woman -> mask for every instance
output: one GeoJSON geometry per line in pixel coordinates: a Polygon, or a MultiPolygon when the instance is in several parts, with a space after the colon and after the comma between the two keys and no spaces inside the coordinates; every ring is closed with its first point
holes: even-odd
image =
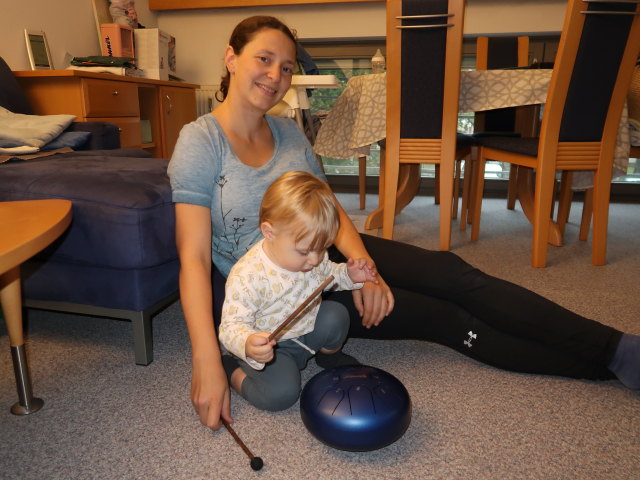
{"type": "MultiPolygon", "coordinates": [[[[181,299],[192,347],[192,402],[203,424],[217,430],[221,417],[230,423],[230,395],[215,330],[223,300],[225,278],[234,262],[259,240],[258,209],[266,187],[287,170],[303,170],[324,178],[310,145],[293,121],[266,115],[267,111],[279,102],[289,88],[296,59],[295,35],[274,17],[251,17],[241,22],[234,30],[224,56],[227,73],[221,84],[222,102],[215,110],[183,128],[168,169],[176,205],[177,243],[181,263],[180,282],[181,299]]],[[[379,274],[378,284],[367,282],[360,291],[330,293],[330,298],[344,304],[350,310],[350,336],[380,339],[411,338],[441,343],[488,364],[514,371],[593,379],[619,378],[629,388],[640,388],[640,339],[573,313],[521,287],[484,274],[450,252],[435,252],[358,233],[346,213],[340,209],[341,226],[334,245],[333,260],[340,262],[350,258],[366,258],[379,274]]]]}

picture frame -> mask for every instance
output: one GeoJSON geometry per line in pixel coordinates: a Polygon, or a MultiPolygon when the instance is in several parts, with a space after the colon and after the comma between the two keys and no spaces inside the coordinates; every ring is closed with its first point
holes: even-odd
{"type": "Polygon", "coordinates": [[[32,71],[33,70],[53,70],[54,68],[45,32],[40,30],[25,29],[24,31],[27,50],[32,71]]]}

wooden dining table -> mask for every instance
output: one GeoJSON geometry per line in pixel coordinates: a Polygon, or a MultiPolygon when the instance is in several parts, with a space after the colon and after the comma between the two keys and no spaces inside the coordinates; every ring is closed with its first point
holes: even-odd
{"type": "MultiPolygon", "coordinates": [[[[352,77],[323,122],[317,134],[314,148],[315,154],[338,159],[347,159],[369,154],[370,145],[386,137],[386,73],[352,77]]],[[[461,72],[459,112],[474,112],[501,108],[544,104],[552,73],[550,69],[514,69],[499,70],[474,70],[461,72]]],[[[613,177],[623,175],[627,169],[630,147],[630,138],[627,120],[627,109],[625,105],[621,119],[614,159],[613,177]]],[[[411,201],[413,193],[420,180],[418,165],[400,164],[397,213],[411,201]]],[[[379,182],[379,207],[368,216],[365,222],[365,229],[381,228],[382,222],[383,182],[379,182]]],[[[573,178],[573,190],[583,190],[592,186],[593,176],[592,172],[575,172],[573,178]]],[[[531,208],[533,192],[527,188],[519,188],[518,196],[525,213],[531,208]]],[[[556,237],[561,234],[555,227],[551,233],[556,237]]],[[[525,176],[522,184],[527,185],[525,176]]]]}

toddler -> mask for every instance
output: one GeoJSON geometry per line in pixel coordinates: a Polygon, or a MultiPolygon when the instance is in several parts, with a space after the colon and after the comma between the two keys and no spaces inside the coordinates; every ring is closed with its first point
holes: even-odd
{"type": "Polygon", "coordinates": [[[251,248],[232,268],[228,277],[219,335],[220,341],[231,354],[223,356],[223,364],[232,388],[257,408],[274,411],[286,409],[295,403],[301,391],[300,371],[317,351],[323,353],[321,366],[325,368],[359,363],[340,351],[349,329],[349,314],[344,306],[336,302],[322,300],[320,295],[311,302],[282,333],[280,339],[268,341],[268,336],[317,288],[332,274],[336,279],[325,289],[350,290],[361,288],[365,281],[377,282],[376,271],[363,259],[349,259],[347,263],[333,263],[328,259],[327,248],[333,243],[339,228],[339,212],[335,198],[328,184],[309,173],[296,171],[286,173],[268,187],[262,201],[259,217],[260,228],[264,238],[251,248]]]}

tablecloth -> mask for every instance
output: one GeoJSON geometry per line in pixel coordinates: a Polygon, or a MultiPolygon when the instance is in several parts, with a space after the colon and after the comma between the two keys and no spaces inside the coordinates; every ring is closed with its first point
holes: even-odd
{"type": "MultiPolygon", "coordinates": [[[[369,154],[369,145],[386,137],[386,73],[357,76],[350,78],[345,89],[334,104],[318,132],[313,150],[319,155],[340,159],[347,159],[369,154]]],[[[459,112],[470,112],[525,105],[544,103],[552,71],[547,69],[505,69],[507,70],[461,71],[459,112]]],[[[625,104],[622,115],[614,158],[614,178],[626,173],[629,157],[630,139],[627,117],[627,109],[625,104]]],[[[592,172],[575,172],[573,188],[579,190],[592,186],[592,172]]]]}

